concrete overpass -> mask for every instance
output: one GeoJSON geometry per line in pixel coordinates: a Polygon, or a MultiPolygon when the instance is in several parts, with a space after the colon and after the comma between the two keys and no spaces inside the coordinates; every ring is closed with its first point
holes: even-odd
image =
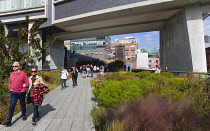
{"type": "Polygon", "coordinates": [[[43,10],[28,9],[24,9],[24,13],[19,12],[15,14],[10,14],[6,13],[0,14],[0,19],[6,24],[8,28],[13,26],[16,21],[24,20],[24,16],[27,14],[31,15],[31,21],[38,19],[36,17],[45,19],[41,27],[43,33],[42,35],[43,41],[49,41],[54,36],[59,36],[59,39],[50,50],[51,54],[50,58],[51,64],[51,68],[58,68],[58,66],[52,66],[61,63],[61,54],[56,52],[61,52],[64,40],[93,37],[98,36],[114,35],[121,34],[154,31],[160,31],[160,40],[161,68],[163,69],[167,66],[170,71],[186,71],[207,72],[206,63],[203,24],[203,19],[209,16],[210,10],[210,0],[108,0],[104,1],[92,0],[53,0],[47,0],[44,5],[43,10]]]}

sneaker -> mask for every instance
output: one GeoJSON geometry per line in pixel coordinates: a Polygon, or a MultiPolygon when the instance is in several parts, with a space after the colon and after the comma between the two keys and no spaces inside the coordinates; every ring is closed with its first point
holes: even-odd
{"type": "Polygon", "coordinates": [[[25,121],[27,120],[27,116],[22,116],[22,120],[25,121]]]}
{"type": "Polygon", "coordinates": [[[11,122],[5,121],[1,123],[3,124],[1,125],[5,125],[7,127],[11,126],[11,122]]]}
{"type": "Polygon", "coordinates": [[[32,125],[36,125],[36,121],[32,121],[32,125]]]}

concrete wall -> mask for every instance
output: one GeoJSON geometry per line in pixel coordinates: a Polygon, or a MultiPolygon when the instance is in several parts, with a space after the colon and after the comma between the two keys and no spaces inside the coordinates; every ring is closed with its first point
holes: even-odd
{"type": "Polygon", "coordinates": [[[144,1],[146,0],[72,0],[70,1],[63,2],[61,3],[56,5],[55,8],[55,19],[59,19],[72,16],[77,15],[94,11],[105,9],[118,6],[129,4],[131,4],[137,2],[144,1]]]}
{"type": "Polygon", "coordinates": [[[187,7],[186,7],[181,11],[170,18],[168,19],[163,27],[160,31],[160,55],[161,69],[164,70],[166,66],[168,67],[169,71],[182,71],[193,72],[191,71],[198,72],[207,72],[206,65],[205,47],[204,40],[203,24],[202,17],[202,13],[200,8],[199,5],[192,5],[187,7]]]}
{"type": "MultiPolygon", "coordinates": [[[[64,54],[65,56],[64,52],[65,54],[64,49],[64,41],[60,40],[57,40],[57,41],[53,43],[53,45],[46,51],[50,52],[50,55],[45,59],[50,61],[49,67],[50,65],[50,69],[58,69],[63,66],[64,66],[64,54]]],[[[47,38],[47,43],[49,43],[52,39],[51,35],[48,35],[47,38]]]]}

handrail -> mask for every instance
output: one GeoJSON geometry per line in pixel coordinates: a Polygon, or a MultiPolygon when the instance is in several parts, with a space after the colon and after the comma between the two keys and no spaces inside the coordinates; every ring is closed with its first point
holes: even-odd
{"type": "Polygon", "coordinates": [[[1,110],[0,113],[1,113],[9,109],[10,108],[8,108],[1,110]]]}

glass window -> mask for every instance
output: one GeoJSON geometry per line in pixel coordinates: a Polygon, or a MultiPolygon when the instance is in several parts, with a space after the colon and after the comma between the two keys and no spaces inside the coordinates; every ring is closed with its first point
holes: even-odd
{"type": "Polygon", "coordinates": [[[104,52],[100,51],[100,55],[103,55],[103,53],[104,52]]]}
{"type": "Polygon", "coordinates": [[[158,60],[156,60],[156,63],[158,63],[158,60]]]}
{"type": "Polygon", "coordinates": [[[93,52],[91,50],[90,55],[93,55],[93,52]]]}
{"type": "Polygon", "coordinates": [[[86,52],[86,55],[89,55],[89,52],[86,52]]]}
{"type": "Polygon", "coordinates": [[[125,45],[125,47],[129,47],[129,45],[125,45]]]}
{"type": "Polygon", "coordinates": [[[95,55],[98,55],[98,51],[95,51],[95,55]]]}
{"type": "Polygon", "coordinates": [[[135,45],[131,45],[131,47],[135,47],[135,45]]]}

